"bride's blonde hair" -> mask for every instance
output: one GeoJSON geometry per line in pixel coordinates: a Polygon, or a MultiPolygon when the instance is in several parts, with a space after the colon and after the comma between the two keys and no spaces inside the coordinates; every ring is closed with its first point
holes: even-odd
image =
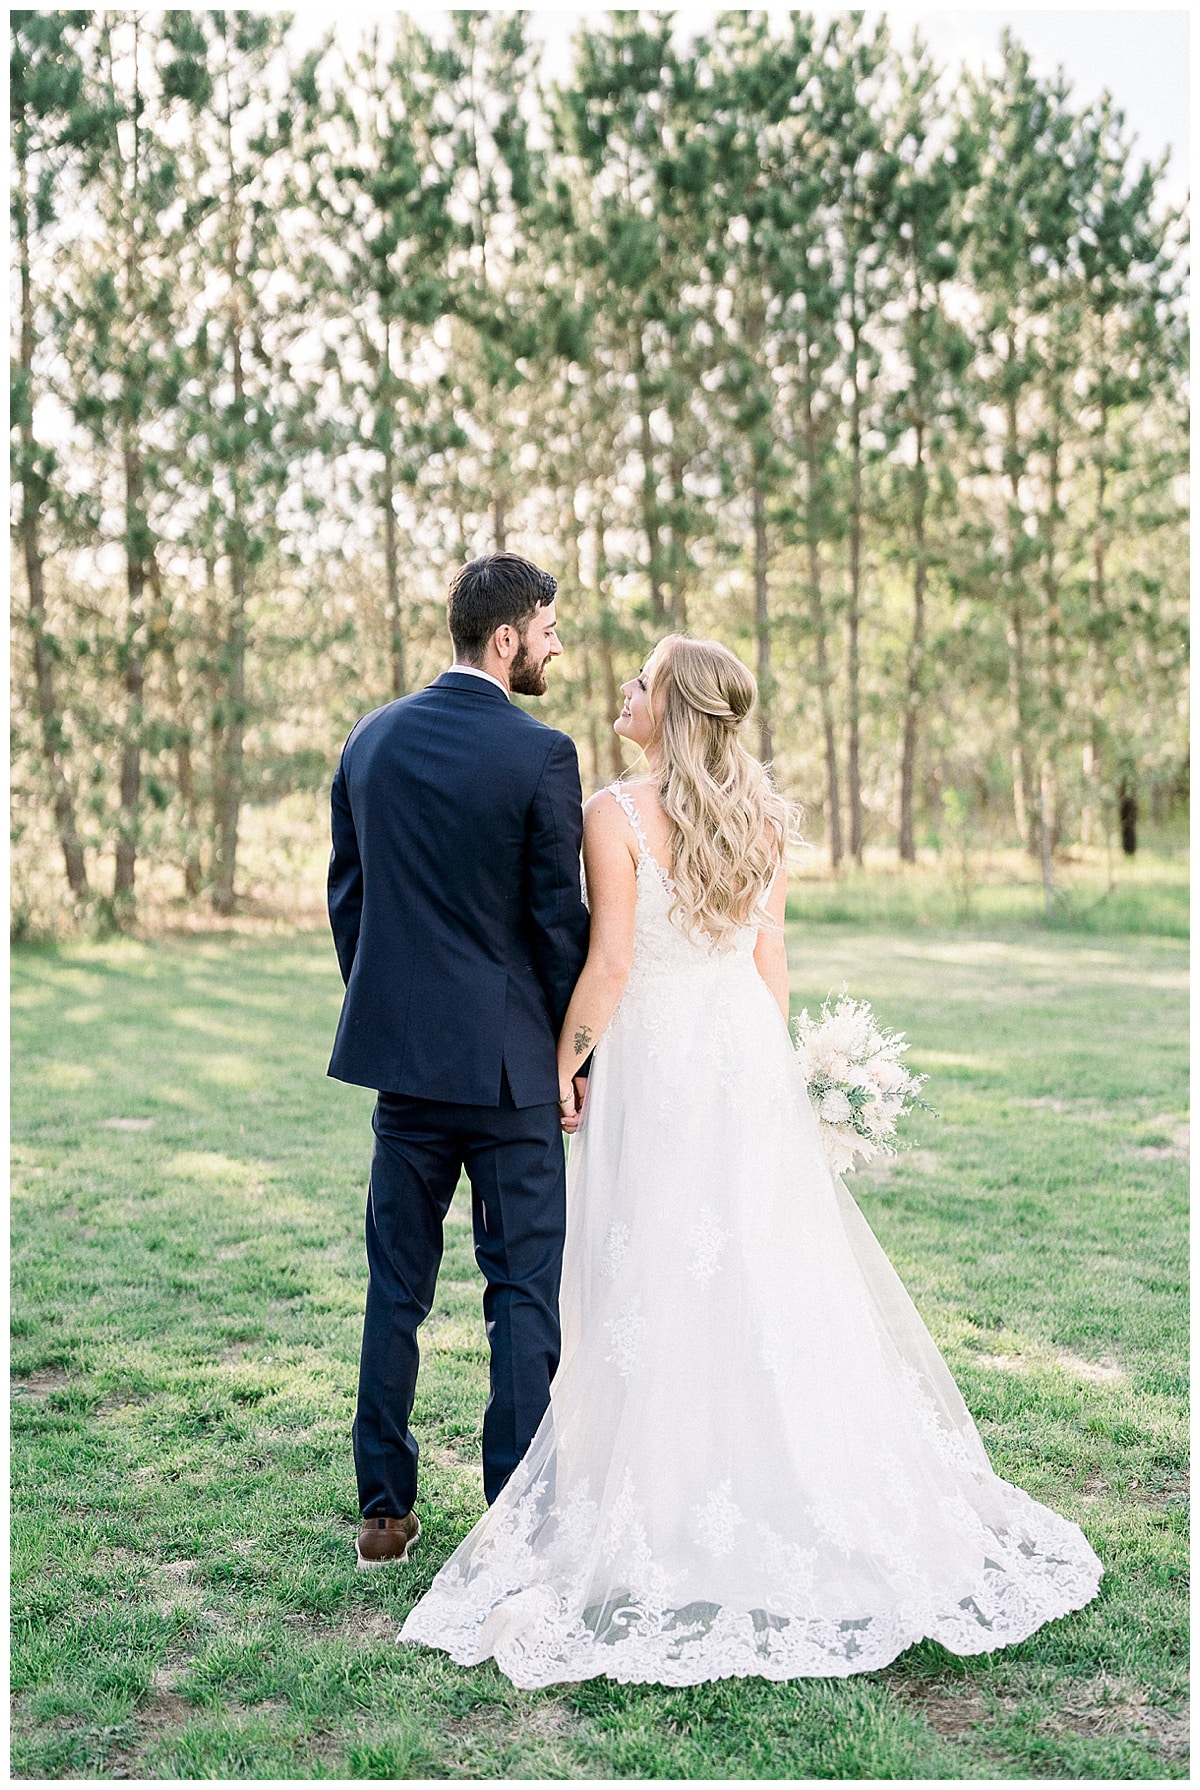
{"type": "Polygon", "coordinates": [[[766,920],[762,905],[796,823],[796,811],[775,790],[765,767],[744,748],[738,735],[755,703],[758,688],[749,669],[722,644],[670,635],[659,642],[653,654],[647,692],[655,725],[651,743],[660,761],[656,788],[671,828],[672,876],[677,893],[670,914],[691,934],[701,932],[718,944],[728,943],[739,928],[766,920]]]}

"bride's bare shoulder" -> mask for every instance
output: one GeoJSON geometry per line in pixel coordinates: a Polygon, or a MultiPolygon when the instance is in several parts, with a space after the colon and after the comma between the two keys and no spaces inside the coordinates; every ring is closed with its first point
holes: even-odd
{"type": "Polygon", "coordinates": [[[583,812],[586,831],[609,830],[627,826],[628,822],[612,786],[608,786],[597,791],[585,802],[583,812]]]}

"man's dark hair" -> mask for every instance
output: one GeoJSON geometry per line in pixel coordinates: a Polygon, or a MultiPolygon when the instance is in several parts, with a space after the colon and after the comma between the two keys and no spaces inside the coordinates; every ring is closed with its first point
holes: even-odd
{"type": "Polygon", "coordinates": [[[499,626],[510,625],[522,633],[537,609],[554,601],[558,581],[531,562],[515,554],[503,552],[478,557],[462,567],[451,580],[447,605],[448,626],[458,661],[475,663],[483,658],[488,640],[499,626]]]}

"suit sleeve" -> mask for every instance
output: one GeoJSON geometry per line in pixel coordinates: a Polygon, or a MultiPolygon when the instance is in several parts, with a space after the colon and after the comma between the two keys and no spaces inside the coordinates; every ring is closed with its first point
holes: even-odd
{"type": "Polygon", "coordinates": [[[327,888],[328,913],[343,981],[348,984],[357,948],[363,903],[363,874],[361,857],[347,787],[343,757],[335,776],[331,793],[331,823],[332,845],[327,888]]]}
{"type": "Polygon", "coordinates": [[[559,734],[550,752],[531,806],[529,888],[535,959],[548,999],[555,1031],[561,1027],[573,988],[583,968],[588,948],[589,918],[581,893],[582,795],[576,749],[568,737],[559,734]]]}

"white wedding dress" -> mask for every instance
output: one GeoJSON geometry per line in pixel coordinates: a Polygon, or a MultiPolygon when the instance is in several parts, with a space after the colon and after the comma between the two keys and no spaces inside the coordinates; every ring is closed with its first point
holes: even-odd
{"type": "Polygon", "coordinates": [[[727,1676],[842,1676],[882,1667],[924,1636],[966,1655],[1010,1644],[1094,1597],[1103,1569],[1080,1529],[996,1476],[948,1369],[855,1203],[828,1169],[786,1026],[753,961],[754,928],[723,953],[688,938],[669,918],[671,882],[649,853],[632,799],[614,786],[639,842],[634,958],[627,988],[595,1055],[584,1119],[570,1149],[562,1305],[563,1351],[546,1418],[504,1492],[452,1555],[405,1623],[399,1639],[442,1649],[463,1665],[491,1658],[521,1688],[594,1677],[679,1686],[727,1676]]]}

